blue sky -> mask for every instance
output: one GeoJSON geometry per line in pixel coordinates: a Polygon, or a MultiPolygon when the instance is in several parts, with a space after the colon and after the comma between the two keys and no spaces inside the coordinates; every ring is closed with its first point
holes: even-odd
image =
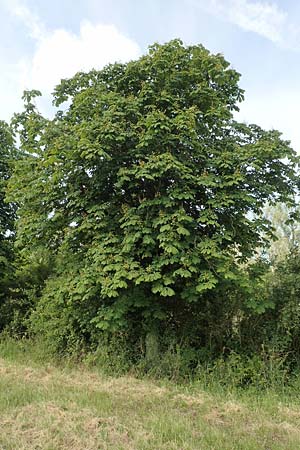
{"type": "Polygon", "coordinates": [[[163,43],[178,36],[186,43],[201,43],[213,52],[221,52],[242,75],[240,84],[246,91],[246,101],[241,105],[240,120],[257,123],[266,128],[276,128],[283,132],[284,137],[291,140],[293,147],[300,153],[300,127],[298,123],[300,116],[300,2],[296,0],[275,1],[255,0],[67,0],[0,0],[0,119],[9,120],[13,112],[20,110],[22,104],[21,97],[23,89],[41,89],[45,99],[39,104],[43,113],[49,112],[49,98],[54,86],[62,78],[72,76],[76,71],[102,67],[109,62],[130,60],[145,52],[148,45],[156,41],[163,43]]]}

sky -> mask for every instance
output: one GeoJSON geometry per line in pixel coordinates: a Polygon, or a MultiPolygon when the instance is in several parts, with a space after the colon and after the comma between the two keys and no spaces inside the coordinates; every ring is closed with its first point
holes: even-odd
{"type": "Polygon", "coordinates": [[[240,85],[245,91],[245,101],[240,105],[239,120],[257,124],[267,129],[279,129],[284,138],[290,140],[293,147],[300,153],[300,59],[300,2],[296,0],[86,0],[6,0],[0,0],[0,119],[9,121],[13,113],[22,110],[22,93],[24,89],[39,89],[44,94],[39,106],[42,113],[49,114],[51,93],[61,78],[70,78],[79,70],[101,69],[106,64],[117,61],[125,62],[137,58],[147,51],[147,47],[155,42],[163,43],[175,38],[181,38],[185,44],[202,44],[213,53],[221,53],[241,75],[240,85]]]}

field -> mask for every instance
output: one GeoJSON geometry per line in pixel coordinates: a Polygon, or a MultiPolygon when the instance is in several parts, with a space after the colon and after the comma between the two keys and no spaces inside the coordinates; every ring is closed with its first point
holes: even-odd
{"type": "Polygon", "coordinates": [[[300,403],[297,397],[270,392],[206,390],[198,383],[179,385],[166,381],[156,381],[128,376],[112,377],[101,375],[99,369],[89,369],[84,366],[71,364],[63,366],[39,360],[24,350],[14,351],[2,344],[0,348],[0,450],[32,449],[55,450],[107,450],[197,450],[202,449],[231,450],[270,449],[300,450],[300,403]]]}

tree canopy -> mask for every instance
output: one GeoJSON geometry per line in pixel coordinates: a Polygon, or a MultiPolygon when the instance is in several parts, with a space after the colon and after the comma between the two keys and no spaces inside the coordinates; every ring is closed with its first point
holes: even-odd
{"type": "Polygon", "coordinates": [[[245,95],[239,84],[240,76],[220,54],[213,55],[201,45],[184,46],[179,39],[163,45],[154,44],[145,56],[125,64],[112,64],[99,71],[78,74],[56,86],[53,103],[60,109],[52,120],[44,118],[34,106],[35,91],[25,93],[25,111],[15,116],[14,124],[20,133],[22,156],[18,161],[9,188],[9,198],[19,204],[18,241],[30,247],[46,246],[56,257],[56,278],[47,292],[48,302],[54,295],[67,304],[95,305],[89,322],[102,329],[122,327],[128,314],[138,311],[143,321],[164,319],[170,305],[201,303],[207,294],[232,283],[247,284],[240,271],[240,263],[250,257],[263,238],[271,231],[270,223],[261,215],[265,203],[293,202],[297,181],[295,170],[298,160],[293,150],[277,131],[266,131],[257,126],[237,122],[233,115],[245,95]]]}

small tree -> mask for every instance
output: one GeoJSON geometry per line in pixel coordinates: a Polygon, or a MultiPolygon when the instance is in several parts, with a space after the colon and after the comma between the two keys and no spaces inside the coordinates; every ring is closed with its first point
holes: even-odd
{"type": "Polygon", "coordinates": [[[127,64],[112,64],[102,70],[79,74],[55,87],[54,102],[58,107],[68,101],[66,109],[58,112],[53,120],[47,120],[38,113],[32,99],[38,92],[25,93],[25,112],[16,116],[15,122],[20,132],[21,147],[25,155],[18,163],[10,185],[11,198],[20,204],[18,225],[19,239],[25,245],[45,245],[57,256],[59,283],[51,281],[56,288],[48,289],[44,304],[55,300],[61,305],[80,305],[82,315],[77,318],[78,326],[86,331],[95,328],[114,330],[126,325],[133,317],[137,328],[142,321],[150,329],[155,322],[170,316],[175,322],[183,307],[189,311],[193,304],[204,305],[212,293],[234,284],[245,286],[246,281],[239,269],[239,262],[248,258],[269,230],[269,222],[261,217],[262,208],[267,203],[291,201],[296,188],[295,168],[298,161],[294,152],[277,131],[264,131],[259,126],[235,122],[233,115],[243,97],[243,91],[238,84],[240,76],[220,54],[212,55],[201,45],[185,47],[179,39],[163,45],[153,44],[148,54],[127,64]]]}

